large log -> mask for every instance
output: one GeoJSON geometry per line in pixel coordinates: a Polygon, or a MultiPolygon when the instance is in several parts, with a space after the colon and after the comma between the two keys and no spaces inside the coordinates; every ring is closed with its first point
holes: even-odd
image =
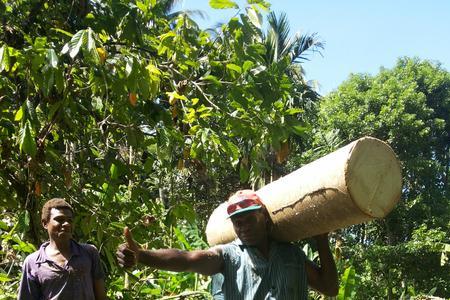
{"type": "MultiPolygon", "coordinates": [[[[257,191],[268,210],[274,226],[271,234],[273,238],[283,241],[296,241],[323,233],[332,231],[386,216],[394,207],[400,198],[402,186],[401,166],[392,149],[383,141],[370,137],[364,137],[353,142],[265,186],[257,191]]],[[[236,237],[231,222],[227,217],[226,208],[226,201],[215,209],[209,219],[206,229],[207,240],[210,245],[223,244],[231,241],[236,237]]]]}

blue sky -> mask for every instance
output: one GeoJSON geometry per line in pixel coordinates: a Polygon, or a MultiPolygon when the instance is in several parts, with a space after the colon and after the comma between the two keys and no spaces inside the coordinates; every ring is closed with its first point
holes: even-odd
{"type": "MultiPolygon", "coordinates": [[[[317,54],[308,56],[310,60],[304,63],[307,79],[317,81],[319,85],[319,92],[324,95],[333,90],[352,73],[368,73],[374,75],[378,73],[380,67],[392,68],[399,57],[404,56],[416,57],[441,62],[443,68],[450,71],[450,0],[432,0],[428,1],[412,0],[369,0],[365,1],[349,0],[317,0],[313,1],[293,0],[271,0],[271,9],[276,12],[285,12],[290,20],[291,32],[317,33],[326,46],[321,55],[317,54]]],[[[234,9],[218,10],[210,8],[207,0],[180,0],[179,9],[198,9],[203,11],[210,17],[204,20],[195,18],[203,29],[219,22],[225,22],[239,11],[234,9]]],[[[241,9],[245,9],[246,1],[235,1],[241,9]]]]}

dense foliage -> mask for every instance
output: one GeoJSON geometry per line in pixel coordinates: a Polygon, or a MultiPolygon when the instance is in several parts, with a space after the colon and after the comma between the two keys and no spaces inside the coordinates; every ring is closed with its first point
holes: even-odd
{"type": "MultiPolygon", "coordinates": [[[[117,244],[123,242],[122,227],[130,225],[137,240],[147,247],[205,248],[203,229],[209,212],[230,193],[240,187],[258,187],[363,135],[372,135],[389,142],[398,154],[404,169],[404,190],[402,202],[387,219],[353,227],[334,234],[333,243],[342,281],[339,299],[396,298],[430,293],[448,298],[449,267],[446,261],[449,241],[449,129],[450,75],[438,65],[416,59],[402,58],[393,70],[382,70],[378,76],[354,75],[333,93],[322,100],[304,81],[301,65],[305,52],[320,50],[322,45],[315,35],[291,36],[285,14],[275,15],[264,0],[247,0],[247,7],[220,28],[206,31],[200,29],[187,12],[171,12],[174,1],[139,0],[73,1],[0,0],[0,212],[1,260],[0,271],[1,299],[15,298],[21,263],[46,237],[39,222],[39,209],[44,201],[53,197],[65,197],[77,209],[76,238],[94,244],[99,248],[107,276],[108,295],[113,299],[164,298],[168,299],[207,298],[208,278],[193,274],[164,272],[142,267],[126,273],[117,266],[114,255],[117,244]]],[[[221,9],[238,6],[230,0],[210,0],[211,7],[221,9]]],[[[318,258],[313,247],[305,246],[305,251],[312,260],[318,258]]]]}
{"type": "MultiPolygon", "coordinates": [[[[66,197],[77,210],[77,239],[95,244],[100,250],[108,276],[107,283],[110,297],[136,298],[149,294],[156,298],[194,289],[202,296],[207,280],[191,274],[177,275],[146,269],[125,276],[117,267],[114,256],[116,247],[123,239],[121,229],[126,224],[132,226],[137,239],[142,242],[150,241],[149,247],[206,247],[197,227],[195,209],[205,217],[216,204],[239,186],[262,185],[271,175],[271,164],[285,160],[288,152],[287,142],[292,135],[303,135],[307,127],[298,103],[315,100],[316,96],[303,81],[298,64],[304,52],[321,46],[313,36],[300,36],[290,39],[286,30],[280,37],[276,33],[287,19],[270,14],[268,31],[263,30],[263,14],[269,11],[265,1],[249,1],[248,7],[215,32],[201,31],[187,13],[168,13],[174,1],[78,1],[74,2],[1,0],[0,5],[0,88],[1,124],[0,189],[2,244],[1,277],[10,296],[15,294],[22,259],[45,239],[39,220],[39,209],[44,201],[53,197],[66,197]]],[[[232,1],[211,1],[211,6],[218,8],[236,6],[232,1]]]]}
{"type": "Polygon", "coordinates": [[[327,151],[365,135],[373,136],[386,141],[392,146],[402,164],[403,170],[403,186],[402,199],[393,212],[385,219],[372,223],[353,227],[342,232],[341,237],[342,257],[351,263],[360,279],[356,293],[357,299],[367,299],[373,297],[380,299],[395,299],[405,296],[431,292],[442,297],[449,298],[450,266],[445,260],[450,237],[450,189],[448,179],[450,167],[450,74],[435,63],[408,58],[401,58],[392,70],[383,69],[375,76],[361,74],[353,75],[336,90],[321,101],[319,112],[319,126],[315,135],[315,145],[327,151]]]}

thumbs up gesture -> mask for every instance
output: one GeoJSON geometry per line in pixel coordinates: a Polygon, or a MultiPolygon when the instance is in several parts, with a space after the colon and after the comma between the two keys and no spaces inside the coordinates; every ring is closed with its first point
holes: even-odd
{"type": "Polygon", "coordinates": [[[138,263],[139,259],[139,253],[141,249],[140,247],[133,239],[131,232],[128,227],[124,227],[124,234],[126,242],[125,244],[121,244],[118,248],[116,254],[118,262],[121,267],[129,268],[134,266],[138,263]]]}

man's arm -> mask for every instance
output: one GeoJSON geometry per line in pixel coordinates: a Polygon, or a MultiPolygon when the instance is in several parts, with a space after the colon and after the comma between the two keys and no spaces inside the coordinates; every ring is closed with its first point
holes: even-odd
{"type": "Polygon", "coordinates": [[[328,296],[334,296],[338,294],[339,288],[337,271],[333,256],[330,250],[328,242],[328,234],[324,234],[315,237],[317,244],[319,255],[320,263],[320,267],[319,267],[311,261],[307,260],[305,265],[307,274],[308,284],[314,289],[328,296]]]}
{"type": "Polygon", "coordinates": [[[31,275],[30,264],[31,257],[29,256],[25,259],[22,270],[22,275],[19,288],[18,295],[18,300],[24,300],[29,299],[31,300],[36,299],[41,299],[41,292],[39,288],[39,284],[37,283],[35,278],[31,275]]]}
{"type": "Polygon", "coordinates": [[[106,300],[107,298],[106,294],[106,290],[105,286],[104,279],[95,279],[94,282],[94,290],[95,300],[106,300]]]}
{"type": "Polygon", "coordinates": [[[94,245],[90,245],[86,244],[85,248],[90,254],[92,261],[91,272],[93,288],[94,296],[96,300],[106,300],[107,298],[104,277],[105,279],[105,275],[101,264],[99,251],[94,245]]]}
{"type": "Polygon", "coordinates": [[[210,275],[218,273],[222,271],[223,260],[220,248],[215,247],[207,250],[202,250],[186,251],[175,249],[169,249],[147,250],[143,249],[134,241],[128,228],[125,228],[124,232],[127,243],[120,245],[116,254],[120,265],[127,268],[133,266],[137,263],[141,263],[154,268],[179,272],[194,272],[206,275],[210,275]]]}

